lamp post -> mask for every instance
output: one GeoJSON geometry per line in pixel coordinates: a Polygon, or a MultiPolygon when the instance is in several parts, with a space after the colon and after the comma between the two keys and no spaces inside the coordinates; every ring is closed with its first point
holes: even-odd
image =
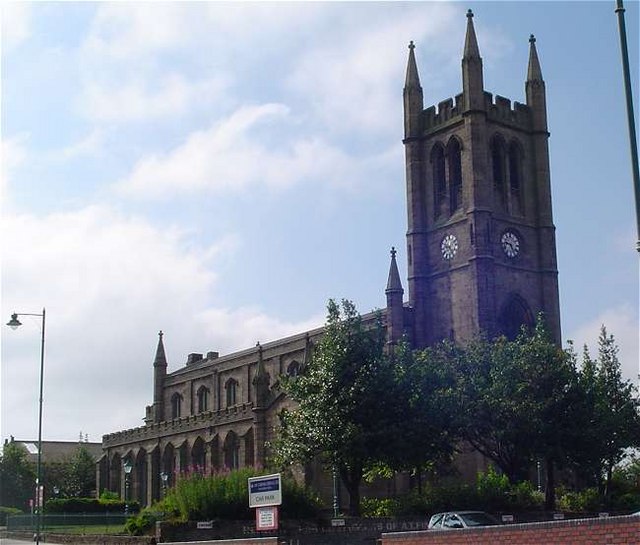
{"type": "Polygon", "coordinates": [[[43,403],[44,354],[45,342],[45,318],[46,312],[43,307],[42,313],[13,313],[10,321],[6,324],[13,329],[16,329],[23,324],[18,320],[18,316],[34,316],[41,317],[42,321],[41,330],[40,374],[39,381],[39,406],[38,429],[38,443],[37,466],[36,489],[36,545],[40,544],[41,518],[41,513],[43,505],[42,468],[42,425],[43,403]]]}
{"type": "Polygon", "coordinates": [[[129,476],[133,468],[131,461],[127,459],[123,464],[123,468],[125,473],[125,516],[129,515],[128,514],[128,508],[129,486],[129,476]]]}
{"type": "Polygon", "coordinates": [[[169,476],[167,472],[163,471],[160,473],[160,477],[162,481],[163,492],[162,496],[165,497],[166,495],[167,484],[169,476]]]}

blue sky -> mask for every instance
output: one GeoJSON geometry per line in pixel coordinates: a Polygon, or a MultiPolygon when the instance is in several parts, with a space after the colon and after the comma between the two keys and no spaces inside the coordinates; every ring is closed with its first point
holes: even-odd
{"type": "MultiPolygon", "coordinates": [[[[594,346],[602,322],[618,339],[626,377],[635,380],[638,370],[638,263],[632,183],[615,4],[611,2],[161,3],[4,2],[2,8],[2,205],[3,213],[2,316],[47,308],[44,439],[75,440],[81,430],[96,442],[106,433],[141,425],[145,406],[152,401],[152,364],[159,329],[163,329],[170,371],[184,365],[188,352],[230,352],[323,324],[327,298],[350,298],[362,312],[383,306],[390,247],[396,245],[403,279],[406,220],[402,134],[402,90],[409,40],[414,41],[426,106],[461,92],[460,63],[468,8],[473,7],[487,90],[523,102],[529,34],[534,33],[547,88],[554,211],[557,236],[563,338],[594,346]]],[[[39,321],[26,317],[20,330],[2,329],[2,437],[36,437],[39,321]]],[[[635,91],[638,87],[638,1],[625,1],[635,91]]]]}

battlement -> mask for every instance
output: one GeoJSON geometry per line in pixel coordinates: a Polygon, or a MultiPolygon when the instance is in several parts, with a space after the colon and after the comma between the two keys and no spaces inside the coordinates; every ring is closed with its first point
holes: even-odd
{"type": "MultiPolygon", "coordinates": [[[[524,104],[517,102],[511,103],[510,99],[484,91],[484,109],[487,113],[487,118],[491,120],[509,124],[525,129],[529,128],[531,121],[530,108],[524,104]]],[[[424,131],[430,131],[444,125],[463,114],[463,94],[461,93],[453,98],[449,98],[438,103],[437,109],[435,105],[422,111],[424,131]]]]}
{"type": "Polygon", "coordinates": [[[484,91],[484,103],[488,119],[505,123],[513,124],[522,128],[529,128],[531,121],[530,108],[522,103],[514,102],[512,107],[510,99],[497,95],[493,96],[491,93],[484,91]]]}
{"type": "Polygon", "coordinates": [[[244,403],[215,411],[209,411],[139,427],[104,435],[102,439],[103,448],[118,446],[138,441],[158,438],[173,434],[182,433],[195,430],[215,427],[226,423],[245,419],[253,417],[253,403],[244,403]]]}
{"type": "Polygon", "coordinates": [[[462,103],[463,95],[459,94],[453,98],[449,98],[438,103],[437,110],[435,105],[426,109],[422,112],[423,118],[423,125],[426,131],[444,124],[461,114],[463,101],[462,103]]]}

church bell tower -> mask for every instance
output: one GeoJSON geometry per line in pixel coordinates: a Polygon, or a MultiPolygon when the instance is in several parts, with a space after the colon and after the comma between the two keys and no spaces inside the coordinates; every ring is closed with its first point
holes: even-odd
{"type": "Polygon", "coordinates": [[[411,333],[414,347],[423,347],[445,338],[462,341],[483,330],[490,336],[502,334],[514,338],[523,324],[533,325],[537,314],[542,311],[553,340],[561,342],[555,237],[552,215],[545,88],[534,38],[530,37],[529,62],[525,87],[526,105],[484,91],[482,62],[473,23],[473,13],[469,9],[462,62],[462,93],[425,109],[413,42],[410,46],[404,91],[404,113],[408,226],[407,245],[409,305],[413,316],[411,333]]]}

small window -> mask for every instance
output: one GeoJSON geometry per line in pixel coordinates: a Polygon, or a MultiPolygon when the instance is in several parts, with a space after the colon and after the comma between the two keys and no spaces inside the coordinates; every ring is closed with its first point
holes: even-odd
{"type": "Polygon", "coordinates": [[[296,377],[299,375],[300,371],[300,364],[296,361],[294,360],[288,365],[287,370],[287,376],[292,377],[296,377]]]}
{"type": "Polygon", "coordinates": [[[171,414],[173,419],[182,417],[181,416],[182,396],[178,393],[174,393],[171,399],[171,414]]]}
{"type": "Polygon", "coordinates": [[[227,407],[233,406],[237,404],[237,398],[238,382],[234,379],[229,379],[226,383],[225,387],[226,389],[226,403],[227,407]]]}
{"type": "Polygon", "coordinates": [[[209,410],[209,389],[202,385],[197,391],[198,407],[198,412],[200,413],[205,412],[209,410]]]}

